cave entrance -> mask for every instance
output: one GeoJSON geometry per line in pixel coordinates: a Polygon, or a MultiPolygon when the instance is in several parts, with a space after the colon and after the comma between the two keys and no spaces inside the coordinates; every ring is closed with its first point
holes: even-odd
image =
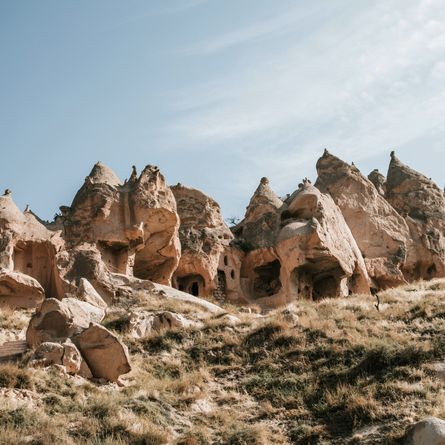
{"type": "Polygon", "coordinates": [[[270,296],[274,295],[279,292],[282,286],[280,279],[280,273],[281,265],[279,261],[280,260],[276,260],[254,268],[255,277],[253,283],[253,292],[255,297],[258,298],[270,296]]]}
{"type": "Polygon", "coordinates": [[[204,287],[204,279],[199,275],[194,274],[176,278],[177,286],[178,290],[188,293],[192,295],[197,296],[203,295],[204,287]]]}
{"type": "Polygon", "coordinates": [[[51,243],[45,242],[18,242],[14,248],[14,255],[13,259],[15,271],[23,273],[36,279],[44,289],[46,297],[59,297],[63,296],[63,292],[55,262],[55,248],[51,243]]]}
{"type": "Polygon", "coordinates": [[[300,298],[319,300],[325,298],[331,298],[340,296],[341,278],[343,275],[343,270],[338,266],[332,269],[332,264],[329,265],[321,263],[311,263],[295,268],[292,274],[294,284],[297,293],[300,298]]]}
{"type": "Polygon", "coordinates": [[[126,245],[122,243],[116,243],[105,241],[98,241],[98,247],[101,254],[102,260],[105,264],[110,272],[123,274],[127,274],[128,249],[126,245]]]}

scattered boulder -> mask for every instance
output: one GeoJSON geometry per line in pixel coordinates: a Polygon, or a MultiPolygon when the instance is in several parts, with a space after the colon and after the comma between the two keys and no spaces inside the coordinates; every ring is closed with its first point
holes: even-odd
{"type": "Polygon", "coordinates": [[[80,332],[88,327],[91,322],[101,322],[105,315],[104,310],[85,302],[72,298],[66,298],[59,300],[53,298],[44,300],[41,306],[31,318],[26,334],[26,338],[27,342],[30,347],[36,347],[43,342],[54,341],[64,341],[68,338],[80,333],[80,332]]]}
{"type": "Polygon", "coordinates": [[[100,295],[86,278],[80,278],[77,296],[78,299],[86,302],[92,305],[102,309],[106,311],[108,306],[106,302],[102,298],[100,295]]]}
{"type": "Polygon", "coordinates": [[[4,269],[0,269],[0,307],[21,308],[35,308],[44,300],[44,289],[37,280],[30,276],[25,274],[4,269]]]}
{"type": "Polygon", "coordinates": [[[158,333],[173,329],[188,328],[194,326],[198,326],[201,324],[188,319],[182,315],[166,311],[161,312],[150,313],[132,312],[129,318],[127,332],[129,335],[135,338],[142,338],[154,333],[158,333]]]}
{"type": "Polygon", "coordinates": [[[96,323],[91,323],[89,327],[82,332],[76,339],[76,343],[92,374],[96,378],[103,378],[112,382],[116,382],[120,376],[131,371],[131,369],[127,347],[112,333],[102,326],[96,323]]]}
{"type": "Polygon", "coordinates": [[[64,348],[61,344],[53,342],[42,342],[36,349],[34,353],[34,359],[32,363],[34,366],[39,365],[43,366],[58,365],[62,365],[62,361],[64,353],[64,348]]]}
{"type": "Polygon", "coordinates": [[[404,445],[445,445],[445,421],[434,417],[429,417],[416,423],[409,428],[404,437],[404,445]]]}

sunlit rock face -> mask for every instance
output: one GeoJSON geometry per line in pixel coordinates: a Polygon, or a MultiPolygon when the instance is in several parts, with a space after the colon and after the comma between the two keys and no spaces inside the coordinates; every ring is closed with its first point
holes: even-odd
{"type": "Polygon", "coordinates": [[[340,209],[364,258],[368,272],[375,287],[382,288],[398,285],[405,282],[403,270],[407,260],[407,253],[412,242],[409,229],[405,220],[383,196],[371,181],[360,173],[354,165],[350,165],[326,151],[316,164],[318,177],[315,185],[321,191],[330,195],[340,209]]]}
{"type": "Polygon", "coordinates": [[[52,223],[42,221],[28,208],[22,213],[13,202],[11,190],[6,190],[0,199],[0,305],[14,307],[35,307],[48,298],[76,298],[105,309],[123,300],[145,298],[158,285],[164,285],[167,293],[188,293],[198,297],[242,303],[254,303],[266,308],[275,307],[300,298],[317,299],[346,296],[352,293],[369,293],[371,288],[381,289],[421,278],[426,279],[445,275],[445,195],[430,179],[403,164],[392,153],[387,179],[375,169],[366,177],[355,167],[325,151],[317,163],[318,177],[314,187],[306,177],[293,193],[282,199],[273,192],[267,178],[262,178],[247,207],[244,219],[230,229],[224,221],[218,202],[200,191],[180,184],[170,188],[157,167],[148,164],[139,175],[134,166],[129,179],[123,181],[109,168],[101,163],[95,165],[68,207],[63,205],[52,223]]]}
{"type": "Polygon", "coordinates": [[[180,250],[178,233],[179,223],[174,196],[157,167],[147,166],[138,177],[134,168],[131,178],[123,183],[108,167],[98,162],[94,167],[75,197],[71,206],[62,209],[63,224],[67,241],[71,247],[84,243],[89,243],[100,252],[103,261],[111,273],[133,274],[138,278],[148,279],[162,283],[169,284],[180,257],[180,250]]]}
{"type": "Polygon", "coordinates": [[[236,228],[235,233],[240,244],[245,246],[246,252],[241,264],[241,277],[242,289],[246,299],[267,306],[274,307],[299,298],[319,299],[329,297],[345,296],[352,292],[369,292],[370,283],[363,259],[355,241],[340,211],[330,196],[322,193],[306,180],[300,186],[284,203],[270,190],[267,179],[263,178],[246,211],[246,217],[236,228]]]}
{"type": "Polygon", "coordinates": [[[14,203],[11,192],[7,190],[4,195],[0,197],[0,269],[1,273],[0,288],[0,304],[13,307],[34,307],[39,304],[44,295],[58,297],[64,294],[58,270],[56,266],[56,254],[65,247],[60,231],[50,231],[45,226],[28,208],[22,213],[14,203]]]}
{"type": "Polygon", "coordinates": [[[222,217],[219,205],[210,197],[198,190],[178,184],[172,188],[177,204],[177,209],[180,219],[180,238],[182,252],[178,267],[174,275],[174,285],[180,290],[185,291],[194,295],[207,297],[214,296],[219,299],[236,299],[240,291],[239,286],[239,270],[237,249],[231,248],[230,244],[234,237],[222,217]]]}
{"type": "Polygon", "coordinates": [[[402,163],[392,152],[388,171],[385,197],[388,201],[399,214],[403,216],[409,228],[411,237],[413,241],[405,266],[405,274],[409,280],[426,279],[445,276],[445,196],[443,191],[430,179],[402,163]]]}

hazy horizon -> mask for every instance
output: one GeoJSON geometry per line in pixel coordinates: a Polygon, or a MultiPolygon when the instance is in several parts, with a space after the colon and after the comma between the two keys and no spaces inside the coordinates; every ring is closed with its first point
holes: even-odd
{"type": "Polygon", "coordinates": [[[440,0],[386,0],[351,2],[346,0],[282,1],[189,0],[165,2],[82,0],[73,3],[44,0],[25,3],[2,0],[0,4],[0,50],[3,68],[0,72],[0,124],[1,140],[0,191],[9,187],[18,206],[23,210],[27,203],[42,219],[51,219],[61,205],[69,205],[95,162],[100,161],[112,168],[122,180],[129,177],[133,163],[141,171],[146,164],[158,165],[169,184],[181,183],[201,190],[219,202],[225,217],[241,217],[262,175],[269,177],[271,186],[279,196],[292,192],[305,175],[315,180],[315,164],[325,148],[348,163],[353,161],[365,176],[375,168],[386,174],[391,149],[404,162],[444,187],[445,129],[442,122],[445,111],[445,8],[440,0]]]}

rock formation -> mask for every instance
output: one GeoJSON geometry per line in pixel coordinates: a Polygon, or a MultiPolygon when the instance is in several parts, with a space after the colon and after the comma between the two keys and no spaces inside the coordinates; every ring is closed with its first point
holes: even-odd
{"type": "Polygon", "coordinates": [[[404,217],[409,228],[411,237],[413,241],[404,270],[407,279],[413,280],[422,278],[426,279],[445,276],[445,196],[443,191],[431,180],[402,163],[392,151],[388,172],[387,187],[385,197],[398,213],[404,217]]]}
{"type": "Polygon", "coordinates": [[[67,242],[72,247],[87,243],[99,251],[103,262],[110,272],[134,275],[139,278],[148,279],[170,285],[173,273],[176,269],[180,255],[178,232],[179,223],[174,196],[166,184],[164,178],[156,166],[147,166],[138,177],[134,168],[129,181],[123,184],[112,171],[101,163],[97,163],[76,195],[70,207],[62,207],[62,221],[67,242]]]}
{"type": "MultiPolygon", "coordinates": [[[[89,305],[104,313],[108,307],[123,301],[143,299],[155,292],[180,300],[193,296],[273,307],[301,298],[321,299],[394,286],[411,280],[445,275],[445,195],[432,181],[404,165],[392,154],[387,179],[375,169],[367,178],[357,169],[326,151],[317,163],[318,178],[314,187],[306,177],[296,190],[283,201],[270,189],[268,178],[262,178],[247,207],[244,219],[230,230],[223,220],[219,205],[210,197],[199,191],[179,184],[170,188],[156,166],[147,165],[139,175],[134,165],[129,180],[121,181],[113,171],[101,163],[95,164],[70,206],[61,206],[60,213],[51,224],[43,222],[28,208],[22,213],[13,202],[10,189],[0,198],[0,304],[12,307],[37,307],[43,302],[42,308],[32,321],[36,341],[29,341],[32,345],[74,335],[76,318],[65,306],[78,301],[77,313],[89,305]],[[56,318],[51,335],[45,330],[56,318]]],[[[99,320],[86,317],[81,329],[99,320]]]]}
{"type": "Polygon", "coordinates": [[[230,248],[230,243],[234,237],[222,217],[219,205],[211,198],[198,190],[178,185],[171,187],[177,203],[177,209],[180,220],[180,238],[182,252],[178,267],[174,275],[174,285],[179,289],[197,296],[214,296],[219,299],[231,298],[235,300],[239,290],[238,268],[239,264],[237,250],[230,248]]]}
{"type": "Polygon", "coordinates": [[[241,285],[246,300],[273,307],[300,298],[309,298],[318,299],[328,297],[345,296],[353,292],[369,292],[370,285],[364,262],[356,243],[341,213],[329,195],[323,194],[306,180],[299,187],[284,203],[278,199],[269,187],[267,179],[263,178],[248,206],[245,219],[236,227],[235,232],[238,238],[245,247],[246,252],[241,264],[241,285]],[[268,234],[261,238],[262,230],[268,234]]]}
{"type": "Polygon", "coordinates": [[[385,196],[386,190],[386,179],[384,175],[380,173],[378,169],[374,169],[368,176],[368,178],[374,185],[381,196],[385,196]]]}
{"type": "Polygon", "coordinates": [[[411,243],[409,229],[404,219],[383,197],[371,181],[361,174],[357,168],[348,164],[326,151],[317,163],[318,178],[315,185],[323,192],[330,194],[340,209],[357,243],[365,261],[368,272],[373,281],[374,288],[384,288],[394,286],[405,282],[402,270],[405,263],[409,244],[411,243]]]}

